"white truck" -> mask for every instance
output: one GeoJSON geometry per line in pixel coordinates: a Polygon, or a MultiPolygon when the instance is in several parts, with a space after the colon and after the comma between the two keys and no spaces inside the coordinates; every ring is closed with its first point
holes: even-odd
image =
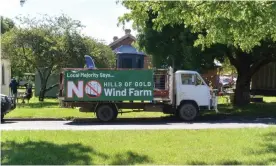
{"type": "Polygon", "coordinates": [[[184,121],[192,121],[203,111],[210,110],[217,111],[217,95],[205,82],[198,72],[195,71],[179,70],[174,73],[172,68],[167,69],[143,70],[103,69],[95,69],[91,70],[87,69],[64,69],[60,74],[60,85],[59,98],[64,108],[65,107],[80,107],[80,112],[92,112],[96,113],[97,119],[104,122],[111,121],[117,118],[119,112],[124,114],[124,109],[129,109],[141,111],[156,112],[162,112],[166,114],[174,114],[184,121]],[[148,88],[152,88],[152,91],[146,90],[148,88]],[[147,74],[149,70],[152,74],[147,74]],[[146,81],[146,77],[150,78],[146,81]]]}

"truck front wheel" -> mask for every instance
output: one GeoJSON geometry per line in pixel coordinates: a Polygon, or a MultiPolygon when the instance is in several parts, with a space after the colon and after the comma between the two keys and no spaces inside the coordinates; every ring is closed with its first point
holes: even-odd
{"type": "Polygon", "coordinates": [[[182,104],[179,109],[178,112],[178,117],[182,120],[187,121],[191,121],[195,119],[197,117],[198,113],[198,109],[194,104],[190,103],[184,103],[186,104],[182,104]]]}
{"type": "Polygon", "coordinates": [[[118,114],[117,111],[118,110],[116,110],[109,105],[101,105],[103,106],[99,106],[97,109],[96,113],[97,119],[101,121],[106,122],[116,119],[116,115],[118,114]]]}

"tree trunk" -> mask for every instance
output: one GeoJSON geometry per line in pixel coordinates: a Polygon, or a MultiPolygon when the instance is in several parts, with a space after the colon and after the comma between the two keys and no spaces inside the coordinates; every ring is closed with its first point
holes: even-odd
{"type": "Polygon", "coordinates": [[[246,105],[250,103],[250,83],[251,77],[249,73],[243,72],[242,73],[238,73],[238,76],[236,84],[236,88],[234,96],[234,105],[237,106],[242,106],[246,105]]]}
{"type": "Polygon", "coordinates": [[[250,103],[250,85],[252,74],[251,76],[250,69],[250,65],[249,60],[246,59],[245,56],[241,56],[243,57],[240,57],[240,61],[239,65],[237,69],[238,75],[234,97],[234,105],[237,106],[242,106],[246,105],[250,103]]]}
{"type": "Polygon", "coordinates": [[[39,95],[39,101],[43,102],[45,97],[46,89],[46,87],[41,87],[39,95]]]}

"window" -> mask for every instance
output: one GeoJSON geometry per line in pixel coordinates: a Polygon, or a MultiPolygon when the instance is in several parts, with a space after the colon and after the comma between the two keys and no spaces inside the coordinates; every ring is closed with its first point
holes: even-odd
{"type": "Polygon", "coordinates": [[[142,61],[143,60],[139,59],[138,60],[137,68],[143,68],[142,65],[142,61]]]}
{"type": "Polygon", "coordinates": [[[2,85],[5,85],[5,71],[4,64],[2,64],[2,85]]]}
{"type": "Polygon", "coordinates": [[[132,59],[130,58],[122,58],[122,68],[133,68],[132,63],[132,59]]]}
{"type": "Polygon", "coordinates": [[[204,82],[199,75],[195,74],[182,74],[181,76],[182,84],[185,85],[204,85],[204,82]]]}
{"type": "Polygon", "coordinates": [[[181,76],[182,84],[185,85],[194,85],[193,79],[194,75],[190,74],[182,74],[181,76]]]}
{"type": "Polygon", "coordinates": [[[202,80],[197,74],[196,77],[196,85],[204,85],[202,80]]]}

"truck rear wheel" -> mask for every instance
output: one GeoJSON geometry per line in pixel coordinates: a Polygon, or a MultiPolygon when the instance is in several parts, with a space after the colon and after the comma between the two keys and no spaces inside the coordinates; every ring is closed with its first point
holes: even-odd
{"type": "Polygon", "coordinates": [[[179,109],[178,112],[178,117],[182,120],[187,121],[191,121],[195,119],[197,117],[198,113],[198,109],[194,104],[190,103],[184,103],[186,104],[182,104],[179,109]]]}
{"type": "Polygon", "coordinates": [[[116,118],[118,114],[117,110],[116,110],[109,105],[102,105],[98,107],[96,113],[97,119],[101,121],[106,122],[116,119],[116,118]]]}

